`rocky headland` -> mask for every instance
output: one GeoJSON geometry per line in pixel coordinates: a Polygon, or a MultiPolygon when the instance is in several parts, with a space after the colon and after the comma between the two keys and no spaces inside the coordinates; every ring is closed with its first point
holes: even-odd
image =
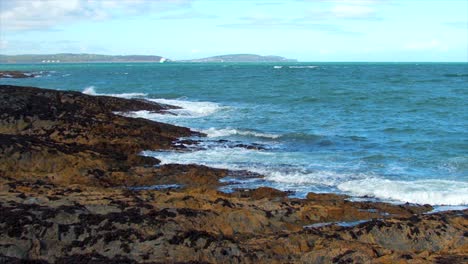
{"type": "Polygon", "coordinates": [[[126,117],[115,113],[143,110],[163,113],[175,107],[141,100],[87,95],[78,92],[60,91],[0,84],[0,263],[311,263],[466,263],[468,259],[468,210],[431,213],[432,207],[428,205],[397,205],[374,202],[352,202],[342,195],[309,193],[305,199],[288,198],[288,193],[266,187],[253,190],[238,190],[229,194],[218,191],[220,179],[231,174],[253,176],[246,172],[235,172],[196,165],[160,164],[158,159],[140,156],[142,150],[160,150],[189,151],[183,147],[197,142],[185,139],[181,145],[180,137],[204,136],[189,129],[143,119],[126,117]],[[152,189],[143,186],[163,186],[152,189]]]}
{"type": "Polygon", "coordinates": [[[265,56],[254,54],[228,54],[226,55],[221,55],[203,58],[188,60],[182,60],[177,62],[181,62],[211,63],[230,62],[248,62],[252,63],[277,62],[298,62],[294,59],[289,59],[284,57],[278,56],[265,56]]]}

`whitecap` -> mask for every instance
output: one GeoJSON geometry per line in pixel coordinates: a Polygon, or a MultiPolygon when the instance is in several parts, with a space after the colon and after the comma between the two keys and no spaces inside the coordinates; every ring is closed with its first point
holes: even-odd
{"type": "Polygon", "coordinates": [[[222,169],[237,170],[247,170],[265,176],[265,180],[282,185],[310,188],[314,186],[331,187],[333,188],[341,182],[357,179],[363,179],[370,176],[366,174],[339,173],[326,169],[309,170],[303,169],[304,164],[287,165],[298,158],[294,154],[278,153],[260,150],[219,146],[211,146],[207,149],[189,152],[154,152],[148,151],[143,154],[158,158],[162,164],[199,164],[222,169]]]}
{"type": "Polygon", "coordinates": [[[172,109],[167,111],[181,117],[202,117],[210,115],[222,109],[227,108],[219,105],[219,104],[212,102],[195,101],[191,101],[171,99],[147,99],[157,103],[171,105],[180,107],[180,109],[172,109]]]}
{"type": "Polygon", "coordinates": [[[366,196],[389,200],[421,204],[442,205],[468,205],[468,183],[459,181],[437,180],[400,181],[378,178],[363,179],[348,181],[338,184],[338,189],[355,196],[366,196]]]}
{"type": "Polygon", "coordinates": [[[88,86],[81,92],[88,95],[101,96],[107,96],[123,98],[131,99],[132,98],[138,98],[145,97],[149,94],[143,93],[125,93],[113,94],[109,94],[97,93],[94,86],[88,86]]]}
{"type": "Polygon", "coordinates": [[[189,152],[149,152],[145,154],[159,158],[163,164],[177,163],[182,164],[199,164],[217,168],[233,170],[246,170],[263,175],[265,180],[271,184],[293,190],[307,192],[317,188],[323,190],[336,191],[358,197],[365,197],[392,202],[406,202],[420,204],[443,205],[468,205],[468,183],[462,181],[432,180],[401,181],[386,179],[380,176],[369,173],[339,172],[332,168],[314,169],[304,169],[304,164],[287,165],[293,160],[297,161],[297,157],[292,154],[278,153],[260,150],[215,146],[204,150],[189,152]]]}
{"type": "Polygon", "coordinates": [[[248,136],[263,138],[275,139],[280,137],[282,135],[278,135],[269,133],[265,133],[248,130],[242,130],[230,128],[217,129],[215,128],[211,128],[203,130],[200,132],[207,134],[207,136],[212,138],[223,137],[231,136],[235,135],[248,136]]]}
{"type": "Polygon", "coordinates": [[[274,171],[265,172],[267,175],[266,179],[276,182],[288,184],[301,185],[318,185],[323,186],[334,187],[344,181],[352,179],[358,179],[367,178],[369,175],[363,174],[341,173],[329,170],[316,170],[312,171],[300,170],[292,170],[288,171],[282,170],[272,170],[274,171]]]}
{"type": "Polygon", "coordinates": [[[243,148],[231,148],[219,146],[218,147],[214,147],[204,150],[188,152],[175,152],[171,151],[167,152],[151,151],[144,151],[142,154],[146,156],[150,156],[157,157],[161,162],[161,164],[170,164],[174,163],[179,164],[199,164],[223,169],[240,170],[249,168],[254,172],[255,166],[252,161],[252,158],[259,158],[267,153],[243,148]]]}
{"type": "Polygon", "coordinates": [[[83,93],[89,95],[98,95],[95,90],[95,87],[93,86],[89,86],[85,88],[82,92],[83,93]]]}
{"type": "Polygon", "coordinates": [[[142,118],[150,120],[157,120],[162,118],[166,115],[159,113],[153,112],[146,110],[142,110],[138,111],[120,112],[113,112],[116,114],[127,117],[136,118],[142,118]]]}

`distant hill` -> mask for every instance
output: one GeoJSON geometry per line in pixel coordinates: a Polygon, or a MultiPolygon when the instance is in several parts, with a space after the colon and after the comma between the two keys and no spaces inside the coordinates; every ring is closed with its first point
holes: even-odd
{"type": "Polygon", "coordinates": [[[178,62],[295,62],[298,60],[292,59],[288,59],[283,57],[277,56],[264,56],[253,54],[232,54],[228,55],[223,55],[204,58],[199,59],[187,60],[182,60],[178,62]]]}
{"type": "MultiPolygon", "coordinates": [[[[0,55],[0,63],[77,63],[81,63],[116,62],[114,63],[123,62],[169,62],[170,60],[161,56],[147,55],[115,55],[84,54],[66,53],[62,53],[60,54],[36,54],[14,55],[0,55]]],[[[293,59],[289,59],[279,56],[264,56],[253,54],[232,54],[228,55],[223,55],[191,60],[180,60],[175,62],[296,62],[297,60],[293,59]]]]}
{"type": "Polygon", "coordinates": [[[88,54],[83,54],[64,53],[60,54],[49,54],[41,55],[37,54],[17,55],[0,55],[0,63],[85,63],[108,62],[163,62],[168,60],[163,57],[159,56],[145,55],[122,55],[114,56],[110,55],[88,54]]]}

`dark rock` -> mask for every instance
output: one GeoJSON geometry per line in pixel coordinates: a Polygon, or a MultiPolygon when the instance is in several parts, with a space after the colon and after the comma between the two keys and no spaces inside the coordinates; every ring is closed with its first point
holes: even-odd
{"type": "Polygon", "coordinates": [[[0,78],[33,78],[37,76],[37,74],[32,73],[28,72],[16,71],[0,71],[0,78]]]}
{"type": "MultiPolygon", "coordinates": [[[[261,178],[261,175],[244,171],[233,172],[196,165],[169,164],[153,167],[160,162],[155,158],[138,156],[142,150],[180,149],[178,137],[203,136],[185,128],[139,119],[125,117],[114,113],[141,110],[161,112],[171,107],[144,101],[85,95],[80,93],[0,85],[0,263],[266,263],[463,263],[467,261],[466,254],[468,219],[468,210],[433,214],[422,214],[431,210],[431,206],[405,205],[348,201],[346,196],[331,194],[308,194],[306,199],[287,198],[290,193],[266,187],[250,190],[238,190],[231,194],[217,191],[220,179],[227,176],[241,178],[261,178]],[[134,191],[130,186],[144,186],[179,183],[184,188],[176,189],[134,191]],[[339,222],[351,222],[359,220],[369,220],[356,225],[340,226],[339,222]]],[[[219,143],[237,147],[250,147],[227,141],[219,143]]],[[[183,145],[197,145],[196,141],[184,141],[183,145]]]]}

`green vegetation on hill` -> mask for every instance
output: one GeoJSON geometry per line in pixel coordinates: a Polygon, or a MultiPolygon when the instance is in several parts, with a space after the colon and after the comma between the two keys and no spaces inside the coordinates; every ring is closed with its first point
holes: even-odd
{"type": "Polygon", "coordinates": [[[184,60],[180,62],[295,62],[298,60],[292,59],[288,59],[283,57],[277,56],[264,56],[253,54],[232,54],[228,55],[223,55],[204,58],[198,59],[188,60],[184,60]]]}
{"type": "MultiPolygon", "coordinates": [[[[86,54],[62,53],[60,54],[35,54],[13,55],[0,55],[0,63],[78,63],[117,62],[164,62],[171,61],[161,56],[145,55],[119,55],[115,56],[111,55],[86,54]]],[[[230,54],[190,60],[180,60],[176,62],[196,62],[200,63],[209,62],[296,62],[297,60],[293,59],[289,59],[279,56],[264,56],[253,54],[230,54]]]]}

